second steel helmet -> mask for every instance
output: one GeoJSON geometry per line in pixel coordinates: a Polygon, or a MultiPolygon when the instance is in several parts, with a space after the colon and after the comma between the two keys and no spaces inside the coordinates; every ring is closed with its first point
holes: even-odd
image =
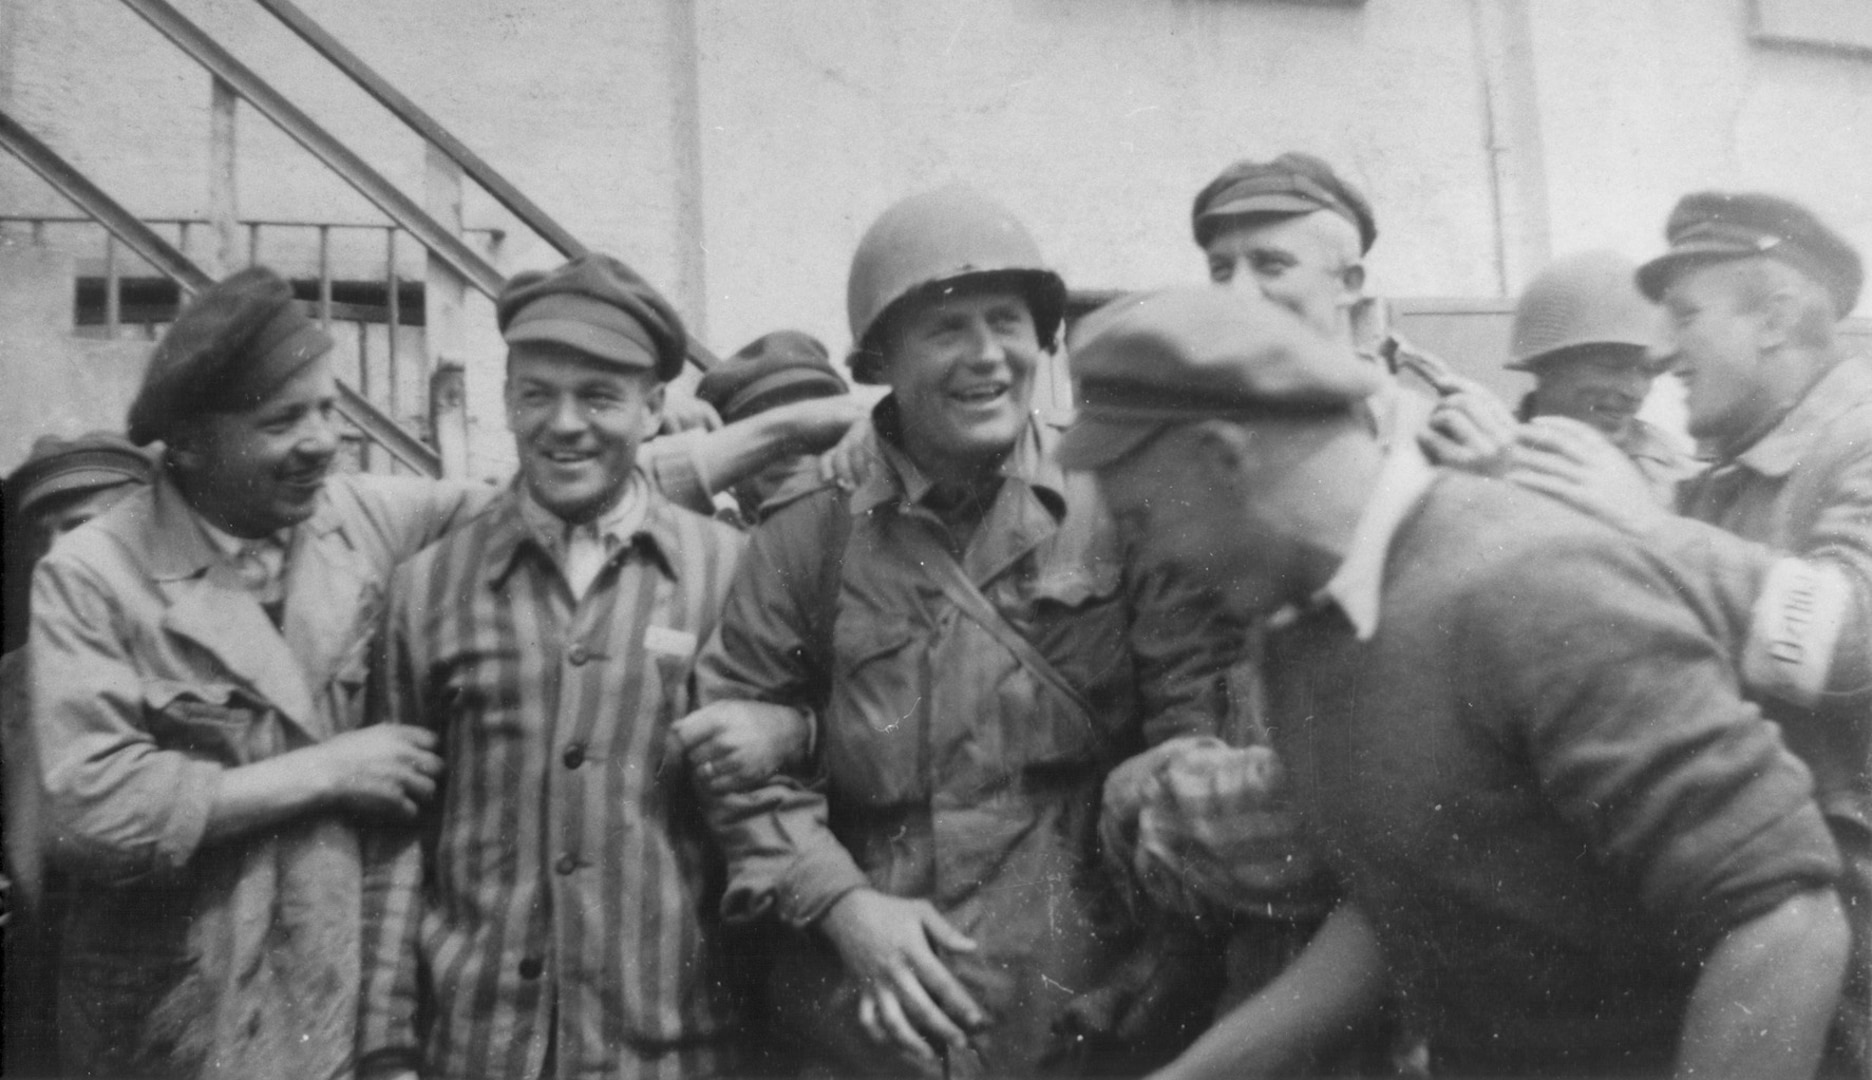
{"type": "Polygon", "coordinates": [[[1051,349],[1063,317],[1067,293],[1063,280],[1045,264],[1032,237],[1008,209],[965,185],[953,185],[905,198],[886,210],[867,230],[854,256],[848,281],[848,313],[853,345],[850,365],[856,382],[878,382],[881,342],[878,338],[887,314],[906,299],[933,288],[976,277],[1006,277],[1026,294],[1039,342],[1051,349]]]}
{"type": "Polygon", "coordinates": [[[1560,258],[1541,271],[1522,293],[1514,312],[1509,370],[1529,370],[1554,353],[1584,345],[1630,345],[1651,354],[1661,343],[1660,311],[1637,289],[1635,263],[1613,251],[1588,251],[1560,258]]]}

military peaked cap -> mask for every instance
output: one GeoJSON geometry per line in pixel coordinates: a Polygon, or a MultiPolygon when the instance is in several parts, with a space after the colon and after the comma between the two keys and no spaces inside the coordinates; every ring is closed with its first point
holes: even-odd
{"type": "Polygon", "coordinates": [[[1863,266],[1858,252],[1844,238],[1821,221],[1811,210],[1789,199],[1765,193],[1709,191],[1684,196],[1670,214],[1665,230],[1670,249],[1638,269],[1638,286],[1654,301],[1660,300],[1673,279],[1690,266],[1759,255],[1788,263],[1825,287],[1834,300],[1837,315],[1843,319],[1856,307],[1863,282],[1863,266]]]}
{"type": "Polygon", "coordinates": [[[660,381],[669,381],[680,373],[687,348],[687,336],[680,318],[661,294],[621,261],[600,253],[587,253],[551,271],[525,271],[508,280],[496,302],[497,323],[509,345],[538,342],[562,344],[595,359],[625,369],[652,370],[660,381]]]}
{"type": "Polygon", "coordinates": [[[1243,218],[1293,216],[1325,209],[1339,215],[1358,228],[1362,253],[1369,251],[1378,233],[1369,202],[1356,188],[1339,177],[1325,161],[1306,153],[1288,152],[1270,162],[1238,161],[1226,168],[1197,195],[1192,210],[1192,227],[1197,244],[1205,247],[1226,222],[1243,218]]]}

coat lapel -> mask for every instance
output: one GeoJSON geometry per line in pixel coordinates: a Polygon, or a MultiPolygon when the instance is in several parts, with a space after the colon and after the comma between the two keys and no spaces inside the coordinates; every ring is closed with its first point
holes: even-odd
{"type": "MultiPolygon", "coordinates": [[[[357,551],[329,503],[321,505],[321,511],[296,531],[288,563],[284,627],[284,640],[297,659],[307,681],[313,688],[325,686],[333,677],[361,676],[373,632],[376,601],[374,579],[363,556],[357,551]]],[[[320,738],[330,737],[329,720],[321,711],[317,717],[320,738]]]]}
{"type": "Polygon", "coordinates": [[[274,708],[311,738],[323,738],[327,726],[319,715],[300,664],[285,639],[214,548],[167,477],[158,478],[150,536],[154,576],[169,603],[163,619],[165,630],[202,646],[240,684],[274,708]]]}

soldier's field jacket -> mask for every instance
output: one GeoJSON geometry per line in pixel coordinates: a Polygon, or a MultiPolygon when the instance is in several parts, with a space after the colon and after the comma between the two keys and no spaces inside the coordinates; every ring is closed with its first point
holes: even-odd
{"type": "MultiPolygon", "coordinates": [[[[1092,849],[1100,786],[1107,769],[1151,737],[1214,728],[1223,660],[1204,651],[1224,644],[1170,588],[1131,574],[1090,476],[1062,474],[1049,457],[1054,430],[1036,421],[1012,455],[993,503],[959,554],[925,501],[933,487],[888,437],[875,435],[874,467],[850,493],[822,486],[774,512],[753,538],[716,635],[697,666],[701,699],[779,702],[814,709],[819,729],[813,769],[718,802],[711,813],[730,865],[724,908],[732,919],[773,915],[794,928],[810,927],[853,888],[927,899],[982,949],[951,964],[996,1021],[973,1062],[950,1061],[954,1072],[1028,1073],[1061,1049],[1048,1036],[1063,1004],[1098,980],[1125,945],[1126,933],[1112,920],[1092,849]],[[954,574],[966,575],[1005,625],[998,631],[954,598],[954,574]]],[[[845,984],[812,1005],[857,1034],[853,988],[845,984]]],[[[813,996],[810,989],[775,1002],[782,1014],[813,996]]],[[[879,408],[877,428],[890,431],[892,401],[879,408]]]]}

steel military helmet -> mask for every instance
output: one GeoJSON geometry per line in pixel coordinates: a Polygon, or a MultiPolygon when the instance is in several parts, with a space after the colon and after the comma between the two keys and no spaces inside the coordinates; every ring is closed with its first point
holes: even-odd
{"type": "Polygon", "coordinates": [[[1613,251],[1595,250],[1563,257],[1546,266],[1526,287],[1515,307],[1508,369],[1530,371],[1562,351],[1589,345],[1630,346],[1647,366],[1656,366],[1661,339],[1660,310],[1639,291],[1635,278],[1637,264],[1613,251]]]}
{"type": "Polygon", "coordinates": [[[867,230],[855,253],[848,281],[848,312],[853,348],[849,363],[855,382],[879,383],[883,333],[891,317],[907,300],[971,278],[1005,278],[1025,293],[1040,343],[1052,349],[1065,311],[1066,287],[1059,275],[1046,267],[1034,239],[1008,209],[971,188],[958,184],[908,197],[886,210],[867,230]]]}

